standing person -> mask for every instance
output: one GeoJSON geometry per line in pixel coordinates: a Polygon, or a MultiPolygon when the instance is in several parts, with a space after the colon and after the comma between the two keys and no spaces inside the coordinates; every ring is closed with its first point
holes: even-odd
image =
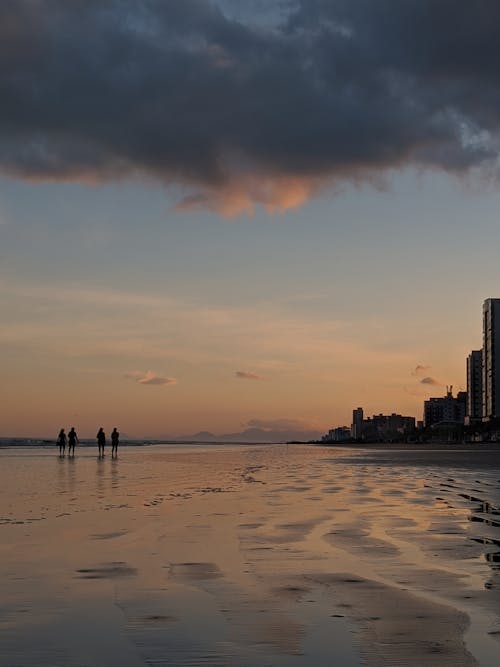
{"type": "Polygon", "coordinates": [[[59,447],[59,454],[60,456],[64,456],[66,447],[67,437],[63,428],[60,431],[58,436],[57,443],[59,447]]]}
{"type": "Polygon", "coordinates": [[[79,441],[74,427],[71,427],[71,429],[68,434],[68,453],[69,455],[73,454],[74,457],[75,444],[78,443],[79,445],[79,441]]]}
{"type": "Polygon", "coordinates": [[[118,432],[116,427],[115,427],[112,432],[111,436],[112,448],[112,456],[115,455],[117,456],[117,453],[119,441],[119,432],[118,432]]]}
{"type": "Polygon", "coordinates": [[[101,426],[96,436],[97,440],[99,456],[99,458],[104,457],[104,453],[106,442],[106,437],[104,431],[102,427],[101,426]]]}

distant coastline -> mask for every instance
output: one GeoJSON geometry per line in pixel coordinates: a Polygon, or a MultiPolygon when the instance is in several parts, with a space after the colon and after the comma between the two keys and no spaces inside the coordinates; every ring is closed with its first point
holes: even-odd
{"type": "MultiPolygon", "coordinates": [[[[152,447],[165,445],[186,446],[228,446],[291,445],[297,445],[358,450],[372,449],[389,450],[422,450],[445,449],[451,451],[455,450],[492,451],[500,451],[500,442],[483,441],[479,442],[449,442],[445,441],[421,442],[336,442],[291,440],[286,442],[282,441],[255,441],[195,440],[137,439],[129,439],[120,443],[120,447],[152,447]]],[[[14,448],[55,449],[57,445],[55,440],[39,438],[0,437],[0,449],[14,448]]],[[[92,449],[96,447],[95,439],[82,439],[79,447],[85,449],[92,449]]]]}
{"type": "MultiPolygon", "coordinates": [[[[130,439],[120,441],[120,447],[145,447],[167,445],[226,445],[255,445],[278,444],[285,444],[284,440],[280,442],[272,441],[258,441],[236,440],[232,441],[226,440],[192,440],[170,439],[130,439]]],[[[57,446],[55,439],[7,437],[0,437],[0,449],[5,448],[25,447],[42,448],[46,448],[51,449],[57,446]]],[[[92,448],[96,447],[96,440],[92,439],[80,439],[79,447],[86,448],[92,448]]]]}

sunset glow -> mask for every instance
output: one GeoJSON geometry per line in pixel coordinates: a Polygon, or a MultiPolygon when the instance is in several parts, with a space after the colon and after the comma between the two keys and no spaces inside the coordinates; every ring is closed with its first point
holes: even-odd
{"type": "Polygon", "coordinates": [[[1,58],[12,74],[3,88],[0,165],[0,279],[3,434],[52,437],[60,426],[74,421],[80,432],[92,436],[103,419],[131,436],[172,437],[206,431],[237,434],[253,421],[298,420],[304,433],[349,423],[353,406],[364,405],[367,414],[395,411],[421,418],[423,400],[453,384],[455,391],[465,386],[465,356],[481,342],[481,303],[496,291],[498,242],[497,109],[487,101],[497,83],[480,56],[461,71],[450,48],[441,50],[442,33],[458,31],[470,45],[490,39],[488,21],[468,33],[459,27],[473,25],[473,9],[460,8],[453,24],[428,24],[423,8],[393,4],[393,21],[401,28],[390,33],[371,3],[359,2],[366,20],[358,25],[359,15],[343,3],[249,3],[193,0],[190,7],[152,2],[149,13],[132,1],[102,12],[102,2],[88,2],[78,10],[62,2],[54,24],[47,3],[9,3],[0,9],[1,58]],[[433,54],[435,71],[401,38],[412,25],[433,54]],[[38,38],[31,51],[26,47],[35,28],[38,38]],[[81,19],[93,29],[74,29],[81,19]],[[90,56],[99,47],[99,63],[90,56]]]}

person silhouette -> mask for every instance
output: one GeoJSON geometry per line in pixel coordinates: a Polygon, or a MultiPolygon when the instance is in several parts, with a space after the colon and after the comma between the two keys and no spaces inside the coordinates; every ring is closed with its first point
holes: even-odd
{"type": "Polygon", "coordinates": [[[66,447],[67,437],[63,428],[60,431],[58,436],[57,443],[59,447],[59,454],[60,456],[64,456],[66,447]]]}
{"type": "Polygon", "coordinates": [[[73,454],[74,457],[75,444],[80,442],[79,441],[74,427],[71,427],[71,429],[68,434],[68,453],[69,455],[73,454]]]}
{"type": "Polygon", "coordinates": [[[112,456],[114,455],[118,456],[117,455],[119,440],[119,432],[118,432],[116,427],[115,427],[112,432],[111,436],[112,448],[112,456]]]}
{"type": "Polygon", "coordinates": [[[99,456],[99,458],[104,457],[104,453],[106,442],[106,437],[104,431],[102,427],[101,426],[96,436],[97,440],[99,456]]]}

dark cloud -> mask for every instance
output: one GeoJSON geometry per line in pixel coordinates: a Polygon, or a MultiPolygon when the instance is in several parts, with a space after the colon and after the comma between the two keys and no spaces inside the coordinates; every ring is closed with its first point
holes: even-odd
{"type": "Polygon", "coordinates": [[[425,377],[420,380],[420,384],[436,386],[443,386],[440,382],[435,379],[431,377],[425,377]]]}
{"type": "Polygon", "coordinates": [[[386,169],[412,164],[462,173],[470,167],[496,165],[499,148],[500,92],[497,81],[500,62],[500,4],[493,0],[474,2],[437,0],[269,0],[265,20],[250,11],[260,3],[195,0],[168,2],[161,0],[3,0],[0,11],[0,169],[11,175],[35,179],[96,180],[141,175],[193,188],[183,206],[219,206],[230,212],[248,210],[254,201],[277,208],[296,205],[329,181],[370,179],[386,169]]]}
{"type": "Polygon", "coordinates": [[[235,374],[238,378],[242,379],[259,380],[263,380],[262,376],[250,371],[236,371],[235,374]]]}

